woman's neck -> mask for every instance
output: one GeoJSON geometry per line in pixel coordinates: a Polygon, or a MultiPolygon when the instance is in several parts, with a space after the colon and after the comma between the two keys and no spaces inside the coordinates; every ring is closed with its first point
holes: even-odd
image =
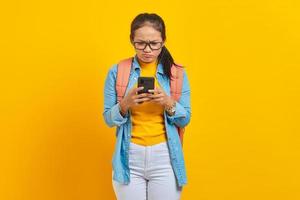
{"type": "Polygon", "coordinates": [[[140,65],[145,67],[150,66],[156,65],[157,63],[157,59],[151,62],[144,62],[138,59],[138,61],[140,65]]]}

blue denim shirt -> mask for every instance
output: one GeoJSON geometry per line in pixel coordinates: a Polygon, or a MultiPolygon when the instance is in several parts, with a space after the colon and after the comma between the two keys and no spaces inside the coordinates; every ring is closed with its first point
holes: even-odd
{"type": "MultiPolygon", "coordinates": [[[[105,80],[104,97],[104,109],[103,116],[106,124],[110,127],[116,126],[116,138],[115,147],[112,160],[112,164],[114,172],[113,179],[123,184],[127,184],[130,182],[129,155],[129,146],[131,138],[131,129],[132,125],[131,120],[131,113],[130,108],[124,118],[120,113],[120,107],[117,101],[116,87],[115,89],[117,70],[117,64],[114,64],[110,69],[105,80]]],[[[190,87],[186,72],[184,69],[184,74],[182,92],[180,99],[176,103],[175,115],[170,116],[164,111],[164,118],[167,137],[167,142],[170,154],[171,162],[176,178],[178,185],[181,186],[187,184],[187,176],[182,148],[179,136],[175,125],[182,127],[186,126],[190,121],[191,114],[190,99],[190,87]]],[[[135,85],[140,74],[141,68],[137,59],[137,55],[135,55],[132,65],[128,85],[125,94],[126,95],[131,88],[135,85]]],[[[163,72],[163,67],[161,63],[158,63],[156,73],[157,80],[161,88],[170,96],[170,80],[163,72]]]]}

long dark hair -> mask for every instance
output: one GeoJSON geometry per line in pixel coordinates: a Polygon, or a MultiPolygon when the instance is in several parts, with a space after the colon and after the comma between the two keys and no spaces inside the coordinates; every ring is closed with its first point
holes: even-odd
{"type": "MultiPolygon", "coordinates": [[[[164,42],[166,39],[166,31],[165,24],[162,18],[158,15],[154,13],[141,13],[135,17],[131,24],[130,39],[131,43],[133,41],[134,37],[135,30],[136,30],[142,27],[147,24],[148,26],[148,24],[161,33],[161,36],[164,42]]],[[[171,68],[173,64],[177,65],[174,61],[174,60],[171,54],[168,50],[164,45],[162,48],[161,52],[158,57],[158,61],[161,62],[163,66],[164,73],[164,75],[165,73],[170,80],[172,76],[171,73],[171,68]]]]}

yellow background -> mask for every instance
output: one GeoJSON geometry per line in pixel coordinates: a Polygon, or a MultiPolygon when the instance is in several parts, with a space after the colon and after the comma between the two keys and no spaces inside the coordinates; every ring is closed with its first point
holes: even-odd
{"type": "Polygon", "coordinates": [[[0,42],[1,90],[0,109],[1,113],[0,152],[0,200],[90,200],[94,199],[113,200],[114,195],[111,183],[111,161],[115,139],[115,129],[106,127],[102,116],[104,80],[109,68],[121,59],[134,55],[134,51],[129,42],[130,23],[136,15],[142,12],[155,12],[162,16],[165,21],[167,29],[167,46],[175,59],[185,65],[190,80],[192,93],[192,119],[185,136],[184,149],[189,184],[184,188],[183,200],[199,199],[204,200],[293,200],[300,199],[300,136],[300,78],[300,3],[296,0],[263,0],[159,1],[141,0],[119,1],[98,1],[94,0],[78,1],[20,1],[2,2],[0,8],[1,25],[0,42]]]}

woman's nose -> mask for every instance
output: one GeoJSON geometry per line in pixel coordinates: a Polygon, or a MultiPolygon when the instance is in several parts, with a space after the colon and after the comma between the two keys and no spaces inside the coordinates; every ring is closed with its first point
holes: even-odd
{"type": "Polygon", "coordinates": [[[149,45],[146,45],[145,49],[143,50],[146,52],[151,52],[152,51],[149,45]]]}

